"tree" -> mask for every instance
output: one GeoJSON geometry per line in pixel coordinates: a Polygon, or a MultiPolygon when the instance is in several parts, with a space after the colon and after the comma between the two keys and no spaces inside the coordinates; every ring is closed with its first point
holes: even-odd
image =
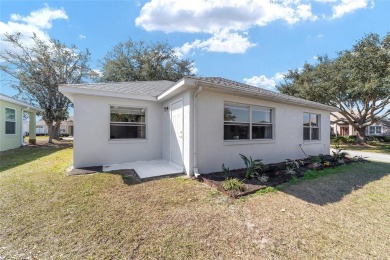
{"type": "MultiPolygon", "coordinates": [[[[285,82],[278,85],[278,90],[283,93],[318,102],[333,106],[339,109],[341,115],[357,130],[359,142],[364,142],[365,138],[365,131],[367,127],[390,115],[390,110],[388,106],[390,103],[390,33],[381,39],[378,34],[368,34],[354,45],[351,50],[346,50],[338,53],[337,57],[332,59],[325,55],[318,57],[318,63],[314,65],[305,63],[302,70],[290,70],[285,77],[285,82]]],[[[338,120],[341,118],[335,115],[338,120]]]]}
{"type": "Polygon", "coordinates": [[[27,45],[21,39],[21,34],[5,34],[4,41],[8,42],[11,47],[0,52],[0,58],[5,62],[0,66],[0,70],[16,79],[18,83],[11,86],[19,91],[24,100],[45,110],[41,115],[48,127],[49,133],[49,143],[54,139],[58,139],[60,128],[60,123],[68,118],[68,109],[72,104],[70,100],[58,91],[59,84],[81,83],[86,76],[90,75],[91,71],[87,64],[90,57],[89,51],[81,52],[74,46],[69,47],[57,40],[44,41],[38,38],[35,34],[31,37],[32,41],[32,45],[27,45]]]}
{"type": "Polygon", "coordinates": [[[193,65],[193,61],[188,59],[179,59],[176,54],[174,49],[166,43],[160,42],[149,44],[147,44],[143,41],[135,42],[130,39],[126,42],[120,43],[114,47],[112,51],[108,52],[103,61],[102,77],[101,81],[111,81],[115,82],[132,81],[159,80],[167,80],[176,81],[180,79],[184,76],[192,76],[193,65]]]}

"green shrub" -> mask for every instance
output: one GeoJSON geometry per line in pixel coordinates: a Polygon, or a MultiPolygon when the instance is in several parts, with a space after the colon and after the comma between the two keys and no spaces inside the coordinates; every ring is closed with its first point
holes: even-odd
{"type": "Polygon", "coordinates": [[[230,173],[230,169],[223,164],[222,165],[222,170],[225,177],[226,179],[227,177],[230,173]]]}
{"type": "Polygon", "coordinates": [[[236,178],[230,178],[232,179],[227,179],[223,182],[222,186],[225,190],[229,190],[242,191],[246,188],[245,187],[244,183],[236,178]]]}
{"type": "Polygon", "coordinates": [[[258,171],[261,171],[264,165],[263,164],[260,159],[253,160],[251,156],[249,158],[242,154],[239,154],[244,162],[246,169],[246,171],[245,178],[258,177],[259,177],[258,171]]]}
{"type": "Polygon", "coordinates": [[[348,139],[347,138],[343,136],[339,136],[338,138],[337,136],[334,140],[335,143],[348,143],[348,139]]]}

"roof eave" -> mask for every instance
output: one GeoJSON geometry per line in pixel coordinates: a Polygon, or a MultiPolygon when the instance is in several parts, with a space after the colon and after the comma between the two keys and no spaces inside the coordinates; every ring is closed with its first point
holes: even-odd
{"type": "Polygon", "coordinates": [[[94,96],[113,97],[118,98],[133,99],[151,101],[155,101],[157,100],[155,96],[139,95],[132,94],[128,93],[123,93],[110,91],[96,90],[78,88],[65,85],[60,85],[59,87],[59,91],[65,95],[67,97],[73,102],[74,100],[74,95],[90,95],[94,96]]]}
{"type": "Polygon", "coordinates": [[[168,89],[163,92],[157,96],[157,100],[159,101],[163,101],[168,99],[178,94],[186,89],[190,87],[194,87],[197,80],[196,80],[192,78],[185,77],[181,79],[178,82],[173,85],[168,89]]]}
{"type": "Polygon", "coordinates": [[[1,94],[0,99],[5,101],[11,103],[24,107],[23,110],[27,110],[32,111],[37,113],[39,112],[43,112],[44,110],[28,104],[11,98],[2,95],[1,94]]]}
{"type": "MultiPolygon", "coordinates": [[[[294,105],[319,109],[332,112],[336,112],[340,110],[339,109],[334,107],[315,102],[308,101],[306,102],[298,102],[298,101],[287,98],[278,97],[269,95],[268,96],[265,92],[263,95],[259,95],[259,93],[248,91],[233,89],[229,89],[224,86],[226,85],[213,83],[207,81],[199,80],[196,81],[206,85],[207,86],[211,86],[211,88],[207,89],[212,91],[212,90],[216,88],[220,90],[224,93],[231,93],[235,95],[239,95],[248,97],[252,97],[260,98],[260,99],[273,101],[280,102],[285,102],[294,105]]],[[[306,100],[301,100],[304,101],[306,100]]]]}

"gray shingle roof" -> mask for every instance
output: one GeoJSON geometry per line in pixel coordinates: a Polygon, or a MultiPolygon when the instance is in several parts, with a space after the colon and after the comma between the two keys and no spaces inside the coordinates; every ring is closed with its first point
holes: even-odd
{"type": "Polygon", "coordinates": [[[144,96],[152,96],[157,97],[158,95],[171,87],[175,82],[164,80],[159,81],[136,81],[126,82],[104,83],[99,83],[77,84],[68,84],[63,86],[81,89],[95,90],[127,94],[139,95],[144,96]]]}
{"type": "MultiPolygon", "coordinates": [[[[202,82],[216,85],[220,88],[225,88],[230,90],[234,90],[238,92],[249,94],[254,96],[263,97],[269,99],[279,100],[283,100],[289,103],[293,103],[297,104],[306,105],[312,107],[318,107],[323,108],[328,110],[333,108],[330,106],[315,102],[304,99],[291,96],[271,91],[257,87],[242,83],[234,81],[219,77],[186,77],[191,78],[202,82]]],[[[334,108],[334,112],[339,109],[334,108]]]]}

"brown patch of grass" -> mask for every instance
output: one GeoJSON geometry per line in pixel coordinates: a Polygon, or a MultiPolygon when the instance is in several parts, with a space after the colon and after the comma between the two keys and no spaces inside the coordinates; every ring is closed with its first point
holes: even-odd
{"type": "MultiPolygon", "coordinates": [[[[184,259],[192,258],[200,259],[321,258],[386,258],[388,254],[390,228],[389,224],[390,208],[390,165],[381,163],[356,164],[345,167],[342,173],[329,175],[311,180],[302,181],[284,188],[280,191],[259,195],[252,195],[242,200],[229,199],[203,184],[183,177],[159,179],[132,185],[126,185],[120,175],[105,173],[80,176],[67,176],[64,171],[71,165],[72,148],[65,148],[0,172],[0,258],[121,258],[152,259],[161,258],[184,259]],[[344,195],[325,203],[316,203],[306,198],[322,198],[340,190],[344,195]],[[357,185],[353,190],[348,180],[357,185]]],[[[22,158],[16,153],[7,158],[16,164],[22,158]]],[[[0,166],[5,162],[1,159],[0,166]]]]}

